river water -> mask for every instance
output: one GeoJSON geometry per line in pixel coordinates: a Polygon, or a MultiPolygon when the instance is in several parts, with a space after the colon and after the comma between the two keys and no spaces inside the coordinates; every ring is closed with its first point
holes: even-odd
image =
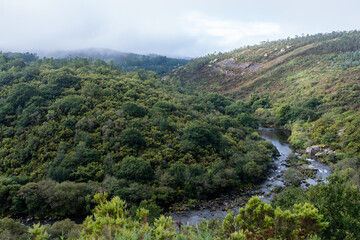
{"type": "MultiPolygon", "coordinates": [[[[288,164],[286,160],[289,155],[293,150],[289,143],[287,141],[288,134],[282,130],[271,128],[259,128],[258,132],[262,138],[270,142],[278,149],[280,156],[274,159],[270,170],[267,179],[262,182],[257,190],[245,194],[238,197],[246,197],[254,195],[257,195],[266,202],[270,202],[273,197],[273,193],[272,190],[277,187],[281,187],[286,186],[283,177],[284,173],[288,168],[288,164]]],[[[217,218],[221,220],[227,215],[227,211],[222,210],[228,206],[224,204],[223,207],[212,209],[187,210],[180,213],[172,213],[171,215],[174,221],[184,224],[194,225],[199,223],[203,220],[207,220],[217,218]]],[[[307,160],[311,168],[317,170],[316,177],[313,179],[309,178],[305,179],[305,183],[302,184],[302,188],[308,185],[314,185],[328,177],[331,173],[331,167],[312,159],[308,158],[307,160]]],[[[231,209],[233,211],[238,212],[239,206],[231,209]]]]}

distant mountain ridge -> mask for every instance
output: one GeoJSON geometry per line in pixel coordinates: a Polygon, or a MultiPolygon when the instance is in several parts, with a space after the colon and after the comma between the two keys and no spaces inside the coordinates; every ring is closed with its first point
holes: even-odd
{"type": "Polygon", "coordinates": [[[39,57],[51,57],[59,59],[89,58],[103,60],[109,63],[113,61],[115,65],[121,66],[123,70],[127,72],[130,71],[134,71],[139,69],[143,69],[157,72],[159,74],[163,74],[177,67],[185,65],[189,62],[189,58],[173,58],[159,55],[155,54],[150,54],[146,55],[124,52],[103,48],[87,48],[89,49],[70,50],[72,51],[63,50],[48,52],[39,53],[39,57]]]}

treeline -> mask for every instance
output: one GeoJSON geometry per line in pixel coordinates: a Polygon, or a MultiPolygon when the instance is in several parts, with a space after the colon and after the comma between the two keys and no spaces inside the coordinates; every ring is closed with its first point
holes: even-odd
{"type": "Polygon", "coordinates": [[[113,60],[114,63],[122,68],[126,72],[136,71],[140,69],[157,72],[159,74],[164,74],[175,68],[186,65],[190,60],[173,58],[169,58],[165,56],[151,55],[134,55],[130,54],[125,57],[120,57],[113,60]]]}

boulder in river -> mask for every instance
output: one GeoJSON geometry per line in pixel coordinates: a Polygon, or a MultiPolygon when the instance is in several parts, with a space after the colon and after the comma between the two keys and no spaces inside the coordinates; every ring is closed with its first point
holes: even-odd
{"type": "Polygon", "coordinates": [[[309,147],[306,148],[306,154],[310,155],[314,155],[320,151],[321,151],[321,147],[317,145],[309,147]]]}
{"type": "Polygon", "coordinates": [[[314,145],[316,146],[307,147],[306,150],[306,154],[307,154],[311,156],[321,157],[325,155],[335,154],[336,152],[330,149],[325,146],[314,145]]]}

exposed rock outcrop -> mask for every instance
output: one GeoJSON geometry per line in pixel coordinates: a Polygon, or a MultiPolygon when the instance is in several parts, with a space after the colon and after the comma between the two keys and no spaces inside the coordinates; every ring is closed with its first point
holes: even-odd
{"type": "Polygon", "coordinates": [[[337,153],[335,151],[330,149],[325,146],[314,145],[316,146],[307,147],[306,150],[306,154],[311,156],[320,157],[324,156],[325,155],[329,155],[337,153]]]}

